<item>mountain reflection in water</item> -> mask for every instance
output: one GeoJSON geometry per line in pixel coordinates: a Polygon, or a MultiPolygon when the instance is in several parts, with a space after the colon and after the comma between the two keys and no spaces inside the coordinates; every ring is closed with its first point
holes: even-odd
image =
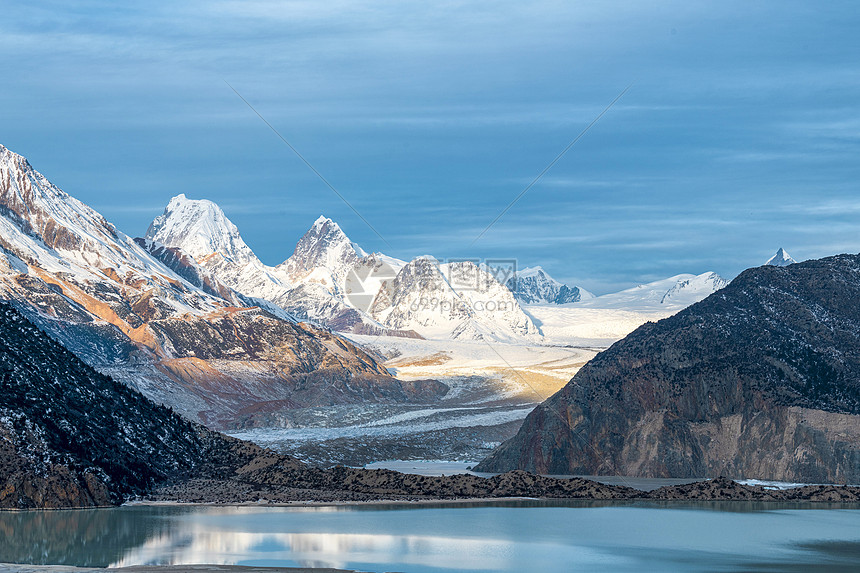
{"type": "Polygon", "coordinates": [[[71,565],[96,567],[146,565],[217,564],[324,567],[423,572],[452,570],[471,571],[568,570],[578,568],[599,571],[636,571],[646,567],[675,571],[752,570],[800,570],[817,563],[815,571],[837,571],[860,565],[860,510],[848,506],[723,503],[714,504],[574,503],[520,501],[490,504],[323,506],[276,508],[263,507],[135,506],[112,509],[0,513],[0,562],[71,565]]]}

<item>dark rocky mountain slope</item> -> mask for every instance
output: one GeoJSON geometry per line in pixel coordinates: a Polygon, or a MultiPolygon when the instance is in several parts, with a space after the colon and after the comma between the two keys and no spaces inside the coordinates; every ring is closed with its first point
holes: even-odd
{"type": "Polygon", "coordinates": [[[169,475],[178,474],[201,463],[201,454],[213,434],[187,421],[167,408],[151,402],[138,393],[90,368],[5,303],[0,303],[0,507],[55,507],[105,505],[121,501],[123,496],[142,491],[169,475]]]}
{"type": "Polygon", "coordinates": [[[782,267],[766,266],[747,270],[725,288],[672,317],[644,325],[593,359],[561,390],[529,414],[519,432],[478,466],[478,471],[504,471],[517,468],[552,474],[610,474],[659,477],[702,477],[724,475],[736,478],[763,478],[811,482],[860,483],[860,255],[841,255],[782,267]]]}

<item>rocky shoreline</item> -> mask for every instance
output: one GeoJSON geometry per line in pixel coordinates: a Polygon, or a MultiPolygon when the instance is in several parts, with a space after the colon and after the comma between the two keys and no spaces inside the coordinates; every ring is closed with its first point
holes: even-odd
{"type": "Polygon", "coordinates": [[[812,485],[786,489],[741,484],[724,477],[680,485],[665,486],[649,491],[616,485],[609,485],[582,478],[560,478],[537,475],[518,470],[487,478],[468,474],[448,476],[425,476],[401,473],[390,470],[371,470],[341,467],[326,469],[284,467],[273,458],[270,465],[247,472],[237,472],[238,478],[208,479],[190,479],[163,485],[146,495],[132,500],[137,503],[260,504],[397,502],[493,500],[517,498],[589,500],[728,501],[860,503],[860,486],[812,485]]]}

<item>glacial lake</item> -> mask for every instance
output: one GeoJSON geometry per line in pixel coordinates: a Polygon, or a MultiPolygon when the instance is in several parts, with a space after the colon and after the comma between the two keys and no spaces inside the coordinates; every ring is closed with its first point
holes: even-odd
{"type": "Polygon", "coordinates": [[[839,505],[783,505],[737,502],[728,503],[550,502],[524,500],[492,503],[392,504],[281,507],[131,506],[109,509],[54,511],[0,512],[0,562],[88,566],[95,567],[170,564],[228,564],[266,566],[334,567],[367,571],[438,572],[467,571],[839,571],[860,570],[860,507],[839,505]]]}

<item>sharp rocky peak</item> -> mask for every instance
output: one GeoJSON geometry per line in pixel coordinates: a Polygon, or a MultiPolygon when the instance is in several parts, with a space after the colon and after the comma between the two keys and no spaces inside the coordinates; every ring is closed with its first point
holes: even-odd
{"type": "Polygon", "coordinates": [[[506,281],[506,285],[520,302],[531,304],[564,304],[574,302],[578,302],[584,298],[590,298],[594,295],[576,286],[568,286],[554,279],[540,266],[528,267],[519,270],[506,281]]]}
{"type": "Polygon", "coordinates": [[[172,198],[165,209],[164,213],[155,218],[146,233],[146,238],[170,247],[178,247],[199,260],[216,253],[235,264],[245,264],[258,259],[241,237],[237,227],[229,219],[217,204],[208,200],[195,200],[187,198],[183,193],[172,198]]]}
{"type": "Polygon", "coordinates": [[[771,266],[787,266],[796,262],[783,248],[779,248],[775,255],[768,260],[764,265],[771,266]]]}
{"type": "Polygon", "coordinates": [[[320,216],[298,242],[291,257],[279,266],[291,273],[299,273],[323,267],[335,272],[347,265],[351,267],[359,258],[366,256],[365,252],[356,244],[351,241],[336,222],[324,216],[320,216]]]}
{"type": "Polygon", "coordinates": [[[32,167],[26,158],[0,145],[0,214],[12,222],[24,234],[41,239],[48,247],[69,251],[79,251],[97,249],[96,245],[121,240],[121,234],[96,211],[72,197],[54,185],[43,175],[32,167]]]}

